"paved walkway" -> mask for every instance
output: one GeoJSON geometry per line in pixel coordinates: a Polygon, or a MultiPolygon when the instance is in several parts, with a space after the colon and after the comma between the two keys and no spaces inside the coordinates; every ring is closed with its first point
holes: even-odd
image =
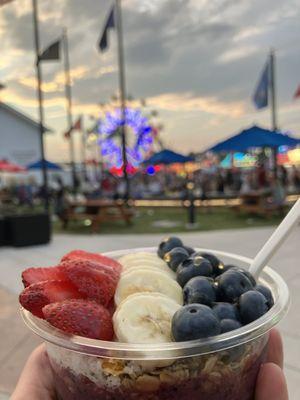
{"type": "MultiPolygon", "coordinates": [[[[56,235],[50,245],[22,249],[0,248],[0,387],[0,400],[7,400],[15,385],[21,370],[28,356],[34,347],[39,343],[39,339],[29,332],[21,320],[17,312],[18,308],[17,295],[21,288],[20,273],[25,267],[54,265],[61,256],[72,249],[79,248],[91,251],[105,251],[143,246],[156,246],[160,239],[160,235],[148,235],[91,235],[87,236],[75,235],[56,235]]],[[[300,394],[300,292],[300,273],[299,256],[297,251],[300,244],[300,226],[295,231],[283,248],[276,255],[270,264],[281,273],[288,283],[291,292],[292,304],[288,315],[280,325],[284,340],[285,350],[285,370],[288,381],[290,396],[290,400],[300,400],[300,394]]],[[[273,229],[269,228],[251,229],[243,230],[221,231],[181,234],[186,243],[192,246],[225,250],[253,257],[270,235],[273,229]]]]}

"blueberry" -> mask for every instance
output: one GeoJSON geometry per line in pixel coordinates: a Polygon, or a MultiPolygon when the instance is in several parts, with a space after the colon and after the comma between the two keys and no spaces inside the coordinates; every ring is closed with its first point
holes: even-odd
{"type": "Polygon", "coordinates": [[[208,306],[200,304],[190,304],[182,307],[174,314],[172,321],[172,333],[175,341],[185,341],[194,340],[211,336],[217,335],[221,333],[220,323],[217,318],[213,312],[208,306]]]}
{"type": "Polygon", "coordinates": [[[222,302],[218,302],[213,305],[212,309],[220,320],[227,319],[235,320],[239,320],[239,313],[236,305],[234,305],[230,303],[222,302]]]}
{"type": "Polygon", "coordinates": [[[256,281],[252,274],[248,271],[243,268],[232,265],[226,265],[226,268],[229,269],[241,272],[244,275],[249,279],[253,286],[257,285],[256,284],[256,281]]]}
{"type": "Polygon", "coordinates": [[[240,296],[238,304],[242,323],[247,324],[259,318],[263,315],[268,311],[268,302],[264,295],[259,292],[255,290],[250,290],[240,296]]]}
{"type": "Polygon", "coordinates": [[[172,249],[172,250],[165,254],[164,259],[163,257],[164,260],[175,273],[177,269],[180,264],[184,261],[189,258],[189,255],[187,251],[182,247],[176,247],[172,249]]]}
{"type": "Polygon", "coordinates": [[[232,268],[234,267],[232,265],[224,264],[220,263],[215,273],[217,277],[218,276],[222,274],[232,268]]]}
{"type": "Polygon", "coordinates": [[[198,256],[197,258],[190,258],[184,261],[177,269],[177,281],[182,287],[192,278],[196,276],[205,276],[209,277],[213,275],[212,274],[213,269],[209,261],[203,258],[198,256]]]}
{"type": "Polygon", "coordinates": [[[221,329],[221,333],[229,332],[230,331],[240,328],[242,325],[237,320],[229,319],[223,319],[222,321],[221,319],[220,325],[221,329]]]}
{"type": "Polygon", "coordinates": [[[231,303],[235,302],[242,294],[254,288],[249,278],[239,271],[233,270],[231,269],[219,276],[216,280],[218,301],[230,302],[231,303]]]}
{"type": "Polygon", "coordinates": [[[255,290],[259,292],[264,295],[264,296],[267,300],[267,304],[269,309],[274,305],[274,301],[273,296],[271,290],[267,287],[259,284],[255,286],[255,290]]]}
{"type": "Polygon", "coordinates": [[[159,244],[158,251],[158,256],[163,259],[164,255],[171,250],[176,247],[183,247],[183,243],[182,242],[179,238],[175,237],[167,237],[159,244]]]}
{"type": "Polygon", "coordinates": [[[195,250],[192,248],[188,246],[183,246],[183,248],[187,251],[190,256],[195,253],[195,250]]]}
{"type": "Polygon", "coordinates": [[[183,294],[184,304],[198,303],[203,304],[210,306],[216,301],[216,291],[213,279],[205,277],[198,276],[189,280],[186,284],[183,289],[183,294]]]}
{"type": "Polygon", "coordinates": [[[219,259],[214,255],[210,253],[200,252],[201,253],[197,253],[193,256],[199,256],[199,255],[204,258],[208,260],[211,264],[213,268],[213,273],[216,275],[218,271],[219,266],[220,264],[223,265],[219,259]]]}

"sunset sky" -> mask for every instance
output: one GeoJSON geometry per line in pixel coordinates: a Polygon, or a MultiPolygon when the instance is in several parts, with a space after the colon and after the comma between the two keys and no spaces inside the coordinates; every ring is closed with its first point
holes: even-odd
{"type": "MultiPolygon", "coordinates": [[[[200,151],[219,140],[255,123],[270,127],[270,109],[256,111],[250,99],[266,60],[270,47],[275,48],[277,58],[278,118],[280,128],[300,137],[300,99],[293,101],[293,95],[300,81],[300,0],[153,0],[123,0],[126,71],[128,92],[137,99],[145,98],[147,102],[146,112],[157,109],[165,128],[161,136],[167,146],[182,152],[200,151]]],[[[116,34],[112,31],[109,36],[110,48],[105,54],[99,54],[96,44],[112,2],[108,0],[39,0],[41,43],[44,48],[59,37],[64,26],[68,27],[73,85],[74,117],[83,113],[85,126],[90,127],[93,123],[90,116],[100,116],[100,103],[108,102],[118,87],[116,34]]],[[[37,119],[37,110],[33,44],[32,0],[15,0],[0,8],[0,82],[6,84],[6,89],[0,92],[1,99],[37,119]]],[[[68,159],[67,143],[62,134],[67,127],[65,106],[63,66],[61,62],[43,63],[46,123],[55,132],[47,137],[47,157],[54,161],[64,161],[68,159]]]]}

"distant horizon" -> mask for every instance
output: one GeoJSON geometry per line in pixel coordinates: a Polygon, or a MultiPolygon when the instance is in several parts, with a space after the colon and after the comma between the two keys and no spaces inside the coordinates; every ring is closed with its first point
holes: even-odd
{"type": "MultiPolygon", "coordinates": [[[[155,122],[165,125],[160,137],[167,147],[182,153],[198,152],[254,124],[271,129],[270,108],[256,111],[251,98],[271,47],[275,47],[278,102],[278,128],[300,138],[300,98],[293,101],[293,96],[300,82],[300,23],[300,0],[266,0],[263,4],[258,0],[238,3],[222,0],[217,5],[205,0],[201,4],[196,0],[124,0],[124,33],[128,93],[137,99],[146,99],[146,112],[156,109],[159,115],[155,122]]],[[[111,4],[109,0],[92,1],[70,0],[40,0],[39,4],[40,16],[41,48],[45,48],[60,36],[63,21],[68,28],[70,45],[71,72],[73,84],[74,120],[83,113],[85,127],[90,127],[93,123],[89,116],[99,117],[101,113],[100,103],[107,103],[118,90],[118,81],[116,53],[116,36],[114,30],[109,33],[109,48],[103,55],[98,52],[96,45],[111,4]]],[[[0,35],[2,46],[2,55],[0,63],[0,82],[7,87],[0,92],[0,100],[16,108],[37,121],[36,83],[35,79],[31,0],[16,0],[0,8],[0,35]]],[[[61,62],[47,62],[42,65],[44,84],[46,125],[55,131],[46,137],[46,157],[56,162],[68,161],[69,153],[68,142],[62,137],[67,128],[65,108],[63,66],[61,62]]],[[[76,158],[80,160],[79,134],[75,132],[76,158]]]]}

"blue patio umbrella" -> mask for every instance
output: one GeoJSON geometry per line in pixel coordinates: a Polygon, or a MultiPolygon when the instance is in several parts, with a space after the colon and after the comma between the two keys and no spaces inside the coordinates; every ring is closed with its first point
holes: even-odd
{"type": "Polygon", "coordinates": [[[300,140],[279,132],[267,130],[260,127],[254,125],[254,126],[248,129],[244,130],[238,134],[231,137],[223,141],[208,149],[207,151],[218,152],[245,152],[251,148],[265,148],[263,147],[276,148],[283,146],[294,147],[300,144],[300,140]]]}
{"type": "Polygon", "coordinates": [[[189,156],[185,156],[181,154],[166,149],[159,152],[155,154],[148,159],[144,161],[144,164],[149,165],[155,165],[162,164],[167,165],[177,163],[184,163],[188,162],[193,161],[193,158],[189,156]]]}
{"type": "MultiPolygon", "coordinates": [[[[42,160],[39,160],[35,162],[28,165],[27,168],[28,170],[32,170],[37,169],[37,170],[42,169],[42,160]]],[[[62,169],[59,165],[46,160],[45,159],[46,167],[49,170],[54,170],[61,171],[62,169]]]]}

